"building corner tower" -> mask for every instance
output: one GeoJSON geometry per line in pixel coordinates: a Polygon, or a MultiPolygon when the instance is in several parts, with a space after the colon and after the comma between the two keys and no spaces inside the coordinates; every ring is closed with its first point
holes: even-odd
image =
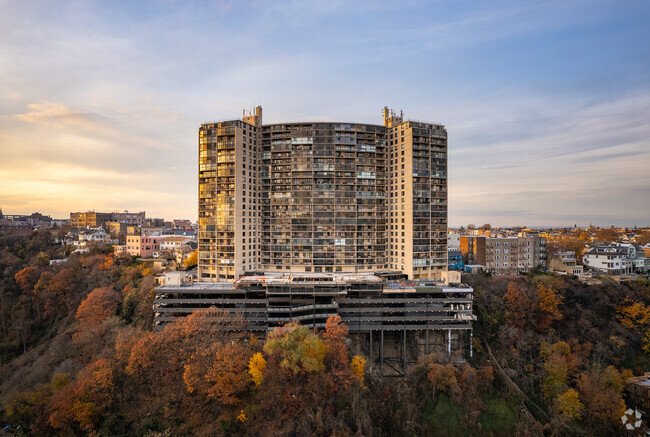
{"type": "Polygon", "coordinates": [[[202,124],[199,130],[198,255],[198,281],[214,282],[234,281],[245,272],[257,269],[260,230],[259,215],[259,166],[258,162],[260,129],[262,124],[262,107],[257,107],[254,114],[244,114],[243,120],[234,120],[202,124]]]}

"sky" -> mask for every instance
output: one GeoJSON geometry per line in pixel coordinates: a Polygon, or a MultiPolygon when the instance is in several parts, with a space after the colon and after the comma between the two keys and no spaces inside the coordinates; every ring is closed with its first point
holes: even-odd
{"type": "Polygon", "coordinates": [[[0,1],[0,206],[5,214],[39,212],[66,219],[71,211],[146,211],[149,217],[197,219],[197,129],[204,122],[242,117],[242,110],[263,105],[265,123],[320,120],[349,121],[380,124],[383,106],[404,111],[405,118],[443,123],[449,134],[449,226],[489,223],[494,226],[650,225],[650,0],[476,1],[246,1],[0,1]]]}

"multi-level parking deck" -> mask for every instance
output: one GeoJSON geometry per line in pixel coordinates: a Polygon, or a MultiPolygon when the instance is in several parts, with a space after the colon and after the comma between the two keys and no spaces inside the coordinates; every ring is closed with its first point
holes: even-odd
{"type": "MultiPolygon", "coordinates": [[[[262,333],[295,320],[311,328],[324,328],[328,317],[338,314],[349,328],[352,341],[351,349],[369,356],[371,365],[377,363],[380,374],[403,374],[409,362],[414,362],[420,355],[434,352],[451,354],[458,352],[471,355],[472,305],[473,289],[464,285],[447,286],[438,284],[388,280],[373,274],[291,274],[268,273],[242,277],[234,283],[203,283],[163,286],[156,289],[154,308],[156,329],[161,329],[167,323],[203,308],[215,307],[241,315],[246,322],[246,331],[262,333]]],[[[390,278],[389,273],[382,276],[390,278]]]]}

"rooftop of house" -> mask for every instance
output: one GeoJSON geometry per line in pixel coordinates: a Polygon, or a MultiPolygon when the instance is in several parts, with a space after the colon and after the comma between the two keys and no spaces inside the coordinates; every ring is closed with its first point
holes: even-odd
{"type": "Polygon", "coordinates": [[[627,256],[628,250],[624,249],[619,246],[603,245],[599,245],[591,248],[584,254],[587,255],[614,255],[627,256]]]}

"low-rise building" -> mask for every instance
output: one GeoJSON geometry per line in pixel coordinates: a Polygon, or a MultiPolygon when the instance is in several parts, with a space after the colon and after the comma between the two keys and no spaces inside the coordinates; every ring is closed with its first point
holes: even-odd
{"type": "Polygon", "coordinates": [[[173,235],[179,236],[192,237],[196,237],[196,230],[193,228],[188,228],[184,229],[173,229],[173,235]]]}
{"type": "Polygon", "coordinates": [[[140,235],[127,235],[126,240],[127,252],[129,256],[140,256],[141,250],[141,240],[142,240],[140,235]]]}
{"type": "Polygon", "coordinates": [[[165,237],[158,235],[153,235],[149,236],[145,235],[127,235],[126,239],[127,253],[132,256],[137,256],[141,258],[156,258],[160,257],[160,243],[165,237]]]}
{"type": "Polygon", "coordinates": [[[485,262],[486,270],[499,274],[515,274],[519,272],[518,262],[519,246],[517,237],[500,237],[492,238],[488,237],[486,240],[486,253],[485,262]]]}
{"type": "Polygon", "coordinates": [[[92,211],[85,212],[70,212],[70,225],[72,229],[79,229],[92,228],[100,226],[104,226],[107,222],[112,221],[112,217],[110,213],[103,213],[92,211]]]}
{"type": "Polygon", "coordinates": [[[464,235],[460,237],[460,249],[464,257],[464,261],[466,265],[480,265],[485,266],[486,262],[486,236],[478,236],[464,235]]]}
{"type": "Polygon", "coordinates": [[[460,248],[466,265],[480,265],[485,266],[485,270],[497,274],[515,274],[522,271],[529,271],[535,268],[546,268],[546,239],[534,233],[521,233],[517,236],[506,236],[502,235],[488,236],[460,236],[460,248]]]}
{"type": "Polygon", "coordinates": [[[128,225],[144,226],[146,218],[144,211],[134,213],[127,211],[122,212],[115,212],[111,213],[112,221],[114,221],[128,225]]]}
{"type": "Polygon", "coordinates": [[[124,257],[129,255],[128,253],[127,246],[126,244],[122,245],[116,244],[113,245],[113,250],[114,254],[118,257],[124,257]]]}
{"type": "Polygon", "coordinates": [[[105,232],[103,228],[99,227],[94,229],[88,229],[76,230],[69,232],[63,240],[64,244],[74,246],[76,247],[75,252],[88,252],[91,246],[102,246],[110,244],[117,243],[117,240],[112,240],[110,235],[105,232]]]}
{"type": "Polygon", "coordinates": [[[565,273],[568,274],[579,275],[583,274],[583,266],[578,264],[576,258],[574,251],[560,251],[553,255],[550,259],[548,269],[557,272],[565,273]]]}
{"type": "Polygon", "coordinates": [[[452,248],[448,248],[448,270],[457,271],[464,271],[464,258],[462,253],[459,248],[454,249],[452,248]]]}
{"type": "Polygon", "coordinates": [[[165,222],[163,218],[148,218],[147,220],[146,218],[144,225],[142,226],[151,227],[160,227],[160,228],[164,227],[165,222]]]}
{"type": "Polygon", "coordinates": [[[87,243],[85,244],[94,243],[110,243],[111,239],[110,235],[101,228],[96,228],[98,229],[94,229],[80,232],[77,237],[79,243],[87,243]]]}
{"type": "Polygon", "coordinates": [[[650,271],[650,259],[646,256],[645,252],[641,246],[633,243],[620,243],[616,245],[627,250],[627,259],[631,262],[632,266],[632,273],[637,273],[642,274],[650,271]]]}
{"type": "Polygon", "coordinates": [[[194,239],[182,236],[167,236],[160,241],[160,251],[173,251],[182,245],[186,244],[190,241],[195,241],[194,239]]]}
{"type": "Polygon", "coordinates": [[[180,246],[175,250],[175,254],[176,262],[181,265],[185,264],[185,260],[195,252],[198,246],[198,244],[194,241],[189,241],[189,242],[180,246]]]}
{"type": "Polygon", "coordinates": [[[30,235],[33,230],[33,226],[26,222],[3,219],[0,222],[0,235],[18,235],[25,236],[30,235]]]}
{"type": "Polygon", "coordinates": [[[140,228],[140,235],[144,236],[148,236],[163,235],[164,228],[162,227],[153,227],[145,226],[140,228]]]}
{"type": "Polygon", "coordinates": [[[128,225],[124,223],[117,221],[112,221],[110,222],[106,222],[105,227],[107,232],[111,235],[115,237],[122,233],[126,233],[127,227],[128,225]]]}
{"type": "Polygon", "coordinates": [[[460,249],[460,234],[454,233],[449,233],[447,237],[447,247],[453,249],[460,249]]]}
{"type": "Polygon", "coordinates": [[[478,273],[484,270],[485,266],[484,265],[470,264],[465,264],[462,270],[466,273],[478,273]]]}
{"type": "Polygon", "coordinates": [[[121,212],[104,213],[92,211],[85,212],[70,212],[70,226],[74,229],[80,229],[98,227],[105,227],[106,223],[111,222],[117,222],[129,225],[142,226],[145,221],[145,212],[131,213],[127,211],[121,212]]]}
{"type": "Polygon", "coordinates": [[[640,248],[643,250],[645,258],[650,258],[650,246],[644,246],[640,248]]]}
{"type": "Polygon", "coordinates": [[[615,245],[597,245],[588,250],[583,256],[583,264],[596,271],[612,275],[623,275],[632,273],[632,262],[628,258],[628,249],[615,245]]]}
{"type": "Polygon", "coordinates": [[[547,268],[547,253],[546,249],[547,241],[545,237],[541,237],[538,233],[530,232],[523,232],[518,234],[517,238],[518,250],[518,254],[517,263],[519,271],[529,271],[535,268],[547,268]]]}
{"type": "Polygon", "coordinates": [[[184,229],[192,227],[191,221],[187,219],[175,219],[171,222],[173,223],[173,228],[176,229],[184,229]]]}

